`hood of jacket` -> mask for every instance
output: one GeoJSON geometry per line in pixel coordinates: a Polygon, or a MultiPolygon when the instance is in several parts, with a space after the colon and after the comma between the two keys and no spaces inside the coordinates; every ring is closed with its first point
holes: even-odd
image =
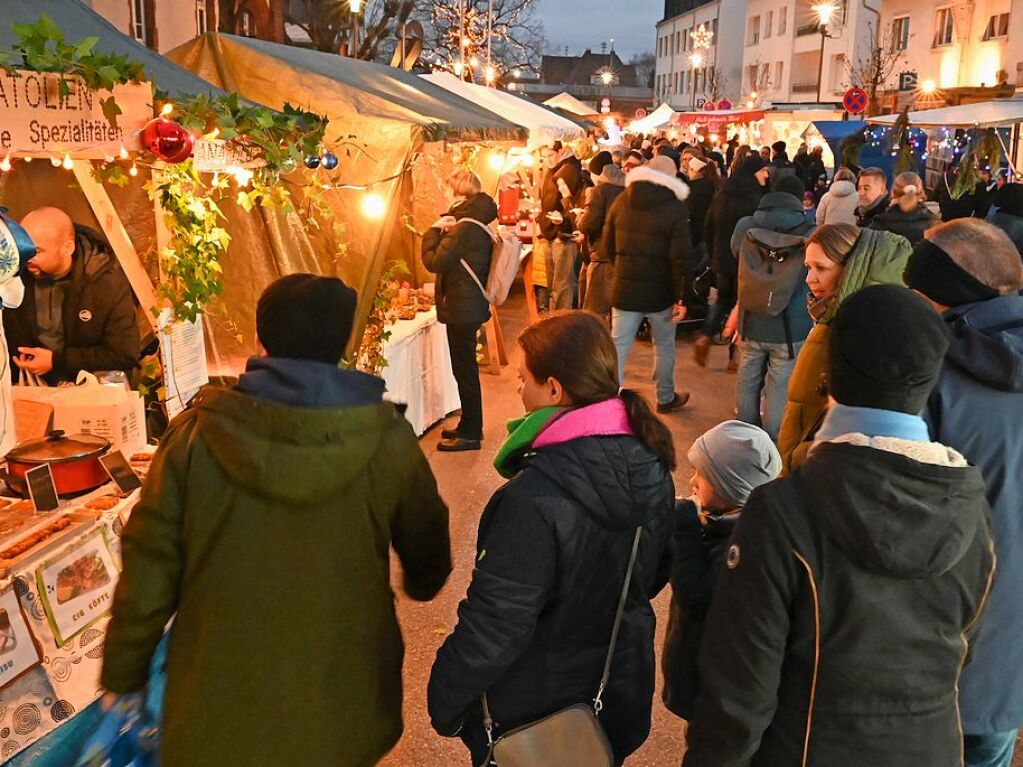
{"type": "Polygon", "coordinates": [[[946,359],[954,365],[965,375],[989,387],[1003,391],[1023,393],[1023,295],[1005,295],[997,298],[950,309],[943,315],[950,332],[950,346],[946,359]]]}
{"type": "Polygon", "coordinates": [[[197,397],[196,427],[219,467],[235,482],[254,493],[273,500],[293,504],[315,503],[342,490],[360,477],[376,453],[384,434],[400,417],[392,404],[381,402],[384,386],[380,379],[315,362],[263,358],[251,360],[236,389],[208,387],[197,397]]]}
{"type": "MultiPolygon", "coordinates": [[[[963,558],[972,544],[985,515],[971,512],[979,505],[986,505],[984,481],[978,469],[964,464],[960,457],[945,464],[922,462],[897,449],[879,449],[861,444],[831,442],[818,444],[804,466],[796,474],[813,514],[828,535],[848,557],[868,571],[900,579],[931,578],[949,571],[963,558]]],[[[948,448],[898,440],[904,444],[935,448],[947,454],[948,448]]]]}
{"type": "Polygon", "coordinates": [[[689,187],[678,178],[670,177],[657,171],[644,167],[640,167],[633,170],[628,174],[626,184],[630,207],[645,210],[656,207],[672,200],[685,201],[689,195],[689,187]]]}
{"type": "Polygon", "coordinates": [[[85,226],[75,224],[75,242],[74,261],[72,269],[72,278],[76,281],[83,278],[88,281],[92,281],[109,268],[113,268],[116,262],[107,244],[99,234],[90,228],[85,226]]]}
{"type": "Polygon", "coordinates": [[[856,185],[852,182],[845,180],[840,180],[833,182],[829,190],[830,193],[837,197],[846,197],[857,193],[856,185]]]}
{"type": "Polygon", "coordinates": [[[630,436],[588,436],[545,447],[527,462],[528,467],[540,472],[577,502],[587,515],[604,528],[619,531],[636,527],[647,522],[669,504],[673,503],[674,487],[669,473],[654,455],[647,450],[637,438],[630,436]]]}
{"type": "Polygon", "coordinates": [[[762,197],[757,209],[753,215],[754,227],[770,229],[779,232],[788,232],[808,224],[802,202],[791,194],[780,192],[769,192],[762,197]]]}
{"type": "Polygon", "coordinates": [[[489,224],[497,218],[498,210],[496,203],[489,195],[481,192],[455,205],[450,209],[449,214],[459,220],[469,218],[477,220],[484,224],[489,224]]]}
{"type": "Polygon", "coordinates": [[[840,305],[846,298],[864,287],[880,284],[904,285],[902,276],[912,249],[910,243],[902,236],[884,230],[863,229],[851,254],[847,259],[841,285],[835,299],[829,308],[826,319],[830,321],[840,305]]]}
{"type": "Polygon", "coordinates": [[[618,166],[612,163],[605,166],[601,174],[596,179],[596,184],[600,185],[607,184],[622,187],[626,186],[627,177],[623,170],[618,166]]]}

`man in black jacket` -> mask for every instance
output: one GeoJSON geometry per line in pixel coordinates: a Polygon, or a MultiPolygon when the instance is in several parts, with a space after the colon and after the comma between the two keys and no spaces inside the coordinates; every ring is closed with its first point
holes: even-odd
{"type": "Polygon", "coordinates": [[[37,253],[27,264],[25,299],[19,308],[3,311],[3,321],[10,349],[19,353],[14,358],[16,367],[41,377],[51,384],[74,379],[79,371],[134,370],[140,351],[140,341],[134,302],[130,286],[116,259],[97,234],[84,226],[75,226],[67,214],[57,208],[41,207],[23,217],[22,225],[36,245],[37,253]]]}
{"type": "Polygon", "coordinates": [[[547,167],[541,190],[541,211],[538,223],[541,239],[545,241],[544,251],[547,262],[547,277],[551,292],[551,309],[572,309],[575,305],[578,283],[576,267],[579,254],[578,244],[571,239],[574,228],[575,211],[581,206],[582,193],[586,186],[580,161],[570,148],[563,148],[558,141],[554,146],[544,149],[544,160],[547,167]]]}
{"type": "Polygon", "coordinates": [[[862,228],[868,228],[875,218],[886,211],[892,202],[887,187],[887,177],[884,171],[875,167],[870,167],[862,170],[859,175],[857,186],[860,204],[857,210],[857,225],[862,228]]]}
{"type": "Polygon", "coordinates": [[[963,759],[956,687],[994,577],[994,555],[983,475],[955,450],[930,441],[921,413],[940,372],[949,342],[941,320],[920,297],[900,286],[868,286],[846,299],[832,322],[829,338],[830,392],[836,403],[827,414],[808,461],[792,475],[754,490],[736,527],[705,627],[700,656],[700,692],[683,767],[721,767],[725,765],[884,765],[888,767],[960,767],[963,759]]]}

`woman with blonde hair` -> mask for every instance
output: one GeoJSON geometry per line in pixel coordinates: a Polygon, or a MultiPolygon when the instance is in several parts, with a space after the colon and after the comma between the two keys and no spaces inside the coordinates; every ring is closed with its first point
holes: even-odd
{"type": "Polygon", "coordinates": [[[912,250],[906,238],[887,232],[860,228],[849,224],[821,226],[806,239],[805,264],[808,270],[806,281],[811,293],[809,311],[815,324],[798,355],[789,383],[788,398],[777,443],[787,474],[804,461],[828,408],[827,349],[830,323],[843,301],[864,287],[881,284],[903,285],[902,275],[912,250]]]}
{"type": "Polygon", "coordinates": [[[461,405],[461,419],[456,429],[443,431],[438,450],[444,452],[479,450],[483,436],[483,416],[476,348],[479,329],[490,317],[489,303],[483,289],[489,274],[493,242],[489,226],[497,217],[498,210],[494,200],[483,192],[480,178],[470,170],[461,169],[445,180],[445,192],[451,204],[449,211],[436,222],[423,237],[422,256],[425,267],[437,275],[435,296],[438,320],[446,326],[453,373],[457,383],[461,405]]]}
{"type": "Polygon", "coordinates": [[[930,228],[940,222],[940,218],[928,209],[925,202],[925,193],[921,177],[916,172],[905,172],[895,177],[892,190],[893,205],[873,219],[870,228],[887,231],[903,236],[914,246],[924,238],[924,233],[930,228]]]}

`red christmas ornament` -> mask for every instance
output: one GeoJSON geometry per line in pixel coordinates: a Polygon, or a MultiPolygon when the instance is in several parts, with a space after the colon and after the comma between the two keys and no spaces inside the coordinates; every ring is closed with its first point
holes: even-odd
{"type": "Polygon", "coordinates": [[[162,118],[158,118],[146,125],[141,134],[142,145],[150,152],[161,160],[173,164],[181,163],[190,157],[193,147],[193,137],[183,126],[176,122],[162,118]]]}

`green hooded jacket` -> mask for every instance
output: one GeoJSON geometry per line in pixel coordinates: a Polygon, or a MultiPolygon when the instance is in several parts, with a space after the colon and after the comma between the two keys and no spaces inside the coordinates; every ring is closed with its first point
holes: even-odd
{"type": "Polygon", "coordinates": [[[826,314],[812,330],[799,353],[788,385],[788,400],[779,434],[778,447],[783,459],[785,473],[789,473],[804,461],[809,447],[827,409],[829,394],[827,380],[827,353],[829,324],[843,301],[858,290],[872,285],[885,284],[903,285],[902,275],[912,248],[904,237],[885,231],[864,229],[846,262],[840,287],[826,314]]]}
{"type": "Polygon", "coordinates": [[[451,570],[447,508],[439,496],[433,475],[410,427],[391,404],[378,401],[350,407],[299,407],[269,402],[237,390],[207,388],[198,403],[173,423],[154,459],[143,494],[124,531],[122,572],[109,625],[102,685],[111,692],[127,694],[144,688],[150,657],[172,615],[161,757],[164,767],[278,767],[292,763],[321,767],[359,767],[375,764],[401,737],[403,643],[396,618],[390,575],[390,550],[393,545],[403,566],[405,591],[415,600],[432,599],[451,570]]]}

